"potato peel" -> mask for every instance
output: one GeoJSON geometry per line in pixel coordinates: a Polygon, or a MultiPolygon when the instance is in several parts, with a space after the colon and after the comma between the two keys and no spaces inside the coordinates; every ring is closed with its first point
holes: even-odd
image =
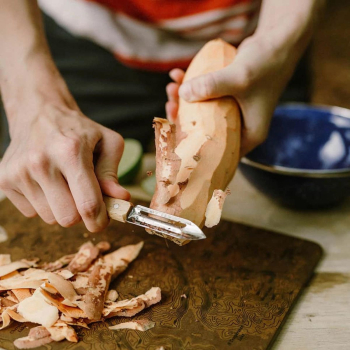
{"type": "MultiPolygon", "coordinates": [[[[24,349],[34,348],[56,341],[67,340],[71,342],[78,342],[78,337],[74,327],[81,327],[88,328],[90,323],[103,321],[107,318],[118,316],[132,317],[144,309],[161,301],[161,290],[157,287],[153,287],[144,294],[135,297],[131,299],[118,301],[118,291],[109,288],[110,282],[124,271],[132,261],[136,259],[143,246],[143,242],[133,245],[128,245],[108,254],[102,255],[111,248],[109,242],[101,242],[95,245],[89,241],[81,246],[76,254],[67,255],[51,263],[45,263],[38,266],[37,259],[11,262],[11,257],[4,254],[0,255],[0,330],[6,328],[13,322],[31,322],[41,325],[31,329],[28,336],[16,339],[14,344],[17,348],[24,349]]],[[[125,328],[146,331],[154,326],[154,322],[147,320],[133,320],[109,329],[121,329],[125,328]]]]}
{"type": "Polygon", "coordinates": [[[155,326],[155,322],[148,320],[143,320],[145,319],[141,320],[136,320],[128,322],[121,323],[113,326],[107,327],[111,330],[129,329],[142,331],[146,331],[154,327],[155,326]]]}

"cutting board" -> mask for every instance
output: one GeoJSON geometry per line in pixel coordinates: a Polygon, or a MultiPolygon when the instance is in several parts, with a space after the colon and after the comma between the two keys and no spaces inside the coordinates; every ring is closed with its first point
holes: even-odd
{"type": "MultiPolygon", "coordinates": [[[[101,234],[87,234],[82,224],[68,229],[47,225],[37,218],[27,220],[6,200],[0,204],[0,223],[9,235],[8,240],[0,244],[0,253],[10,253],[14,259],[38,257],[45,261],[52,261],[63,255],[75,252],[82,243],[91,240],[96,243],[102,240],[108,240],[114,249],[124,245],[145,241],[145,245],[139,256],[130,266],[112,285],[120,294],[121,299],[133,297],[143,293],[153,286],[159,286],[162,290],[162,302],[135,317],[151,319],[156,323],[156,327],[146,332],[130,330],[110,331],[107,326],[127,321],[127,318],[115,318],[105,323],[94,323],[89,330],[78,328],[80,342],[76,344],[65,341],[46,345],[46,349],[105,350],[155,350],[162,346],[167,350],[262,350],[269,349],[302,289],[310,278],[322,254],[322,250],[317,244],[284,235],[225,221],[212,229],[205,230],[206,240],[194,242],[182,247],[176,245],[157,236],[151,236],[142,229],[133,225],[114,222],[101,234]]],[[[30,325],[15,323],[0,333],[0,346],[8,350],[14,349],[13,340],[27,335],[30,325]]]]}

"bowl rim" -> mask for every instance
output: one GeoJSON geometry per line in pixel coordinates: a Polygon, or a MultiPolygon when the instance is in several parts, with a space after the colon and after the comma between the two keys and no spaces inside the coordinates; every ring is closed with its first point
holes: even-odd
{"type": "Polygon", "coordinates": [[[320,104],[311,104],[300,102],[284,102],[286,103],[281,103],[276,106],[276,109],[282,107],[300,107],[306,109],[313,109],[331,112],[332,114],[349,119],[350,119],[350,109],[349,109],[342,107],[328,105],[320,104]]]}
{"type": "MultiPolygon", "coordinates": [[[[350,177],[350,168],[336,169],[311,169],[293,168],[282,166],[265,164],[254,161],[245,156],[241,158],[241,163],[273,173],[287,175],[292,176],[296,176],[314,178],[329,178],[350,177]]],[[[326,111],[338,116],[350,119],[350,110],[342,107],[322,105],[323,104],[313,104],[294,102],[288,102],[277,105],[276,109],[282,107],[299,107],[309,109],[316,109],[326,111]]]]}

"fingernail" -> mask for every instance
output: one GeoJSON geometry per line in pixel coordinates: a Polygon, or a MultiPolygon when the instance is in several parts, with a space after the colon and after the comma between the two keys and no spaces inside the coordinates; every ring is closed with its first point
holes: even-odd
{"type": "Polygon", "coordinates": [[[181,85],[179,89],[179,96],[183,99],[189,102],[191,102],[191,94],[190,85],[187,83],[185,83],[181,85]]]}

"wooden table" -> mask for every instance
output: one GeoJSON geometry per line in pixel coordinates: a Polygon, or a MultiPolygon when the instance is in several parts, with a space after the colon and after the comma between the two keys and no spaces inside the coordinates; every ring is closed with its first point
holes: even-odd
{"type": "MultiPolygon", "coordinates": [[[[324,257],[317,269],[317,273],[293,310],[276,341],[273,350],[348,350],[350,346],[350,241],[350,200],[342,206],[329,211],[309,212],[297,212],[282,208],[277,205],[255,190],[238,172],[229,187],[232,192],[225,204],[223,215],[225,219],[278,231],[317,242],[324,248],[324,257]]],[[[151,198],[138,186],[132,186],[128,188],[134,198],[148,200],[151,198]]],[[[154,156],[148,154],[144,160],[141,174],[146,174],[146,171],[154,169],[154,156]]],[[[0,242],[6,238],[6,234],[0,230],[0,242]]]]}
{"type": "Polygon", "coordinates": [[[230,187],[232,193],[225,206],[224,215],[225,219],[262,227],[282,232],[319,243],[324,248],[324,257],[317,269],[317,273],[293,310],[275,344],[274,349],[293,350],[317,350],[325,349],[344,350],[350,348],[350,243],[350,201],[338,208],[329,211],[309,212],[298,212],[282,208],[271,201],[257,191],[238,173],[230,187]]]}
{"type": "MultiPolygon", "coordinates": [[[[303,212],[294,211],[280,207],[260,193],[248,183],[239,171],[229,187],[232,193],[227,199],[223,211],[223,218],[229,220],[285,233],[319,243],[324,248],[324,257],[317,269],[315,276],[293,310],[276,341],[273,350],[350,350],[350,199],[340,207],[325,211],[303,212]]],[[[129,187],[132,197],[147,200],[151,198],[138,186],[133,186],[129,187]]],[[[141,175],[154,168],[154,159],[151,154],[145,157],[141,175]]]]}

